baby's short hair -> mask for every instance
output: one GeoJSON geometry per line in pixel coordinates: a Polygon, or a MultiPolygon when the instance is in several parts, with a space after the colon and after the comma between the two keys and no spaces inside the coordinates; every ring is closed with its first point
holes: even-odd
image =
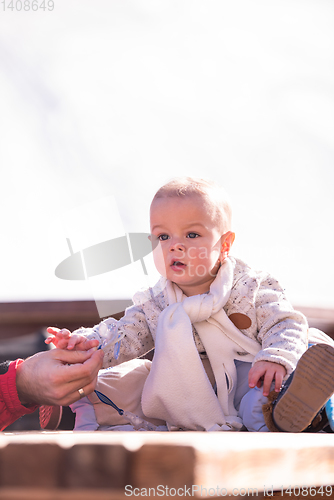
{"type": "Polygon", "coordinates": [[[170,197],[182,197],[195,195],[203,197],[207,205],[208,210],[212,210],[212,216],[222,234],[230,230],[231,228],[231,224],[232,212],[228,197],[223,188],[213,181],[200,178],[188,177],[176,177],[171,180],[160,188],[156,193],[152,201],[152,205],[155,199],[170,197]]]}

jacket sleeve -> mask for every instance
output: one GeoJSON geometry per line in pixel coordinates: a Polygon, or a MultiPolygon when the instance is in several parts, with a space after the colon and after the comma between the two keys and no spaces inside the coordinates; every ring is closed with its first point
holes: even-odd
{"type": "Polygon", "coordinates": [[[126,309],[125,314],[120,320],[116,320],[112,317],[105,320],[91,329],[81,328],[74,333],[82,334],[91,339],[97,339],[102,347],[105,353],[103,364],[103,368],[117,365],[121,363],[141,356],[153,349],[154,345],[154,341],[146,320],[145,314],[140,306],[135,305],[126,309]],[[112,340],[111,336],[119,336],[119,340],[115,344],[112,340]]]}
{"type": "Polygon", "coordinates": [[[262,349],[255,357],[254,362],[259,361],[270,361],[278,363],[284,366],[287,371],[287,376],[294,370],[299,359],[307,348],[307,336],[308,326],[307,321],[304,315],[294,309],[285,296],[284,291],[276,280],[270,276],[266,276],[261,280],[256,297],[256,312],[258,332],[257,340],[262,344],[262,349]]]}
{"type": "Polygon", "coordinates": [[[22,358],[15,361],[2,363],[0,365],[0,429],[1,431],[23,415],[32,413],[37,409],[37,405],[30,407],[29,408],[21,405],[16,388],[16,373],[17,367],[23,362],[22,358]]]}

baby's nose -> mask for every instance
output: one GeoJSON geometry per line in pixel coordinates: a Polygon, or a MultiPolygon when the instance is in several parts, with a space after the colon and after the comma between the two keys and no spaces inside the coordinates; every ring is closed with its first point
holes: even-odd
{"type": "Polygon", "coordinates": [[[185,245],[182,243],[178,241],[174,241],[176,242],[172,242],[170,246],[170,251],[175,251],[179,250],[180,251],[184,251],[185,249],[185,245]]]}

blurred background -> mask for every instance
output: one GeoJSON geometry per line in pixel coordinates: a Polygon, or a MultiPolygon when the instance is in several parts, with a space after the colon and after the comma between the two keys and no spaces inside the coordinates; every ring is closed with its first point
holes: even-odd
{"type": "MultiPolygon", "coordinates": [[[[158,187],[175,175],[205,176],[219,181],[230,195],[234,210],[234,229],[237,236],[233,253],[256,267],[269,271],[279,279],[294,303],[333,308],[333,233],[334,59],[334,3],[330,0],[235,0],[200,0],[57,0],[45,3],[46,9],[19,11],[20,1],[10,8],[7,0],[0,5],[0,137],[1,280],[0,297],[1,302],[65,300],[131,297],[139,284],[128,279],[138,264],[144,287],[146,279],[138,263],[113,273],[106,282],[91,283],[60,280],[54,273],[56,265],[69,255],[67,224],[71,211],[112,196],[119,213],[104,214],[105,239],[111,238],[116,218],[120,219],[126,232],[149,232],[148,211],[151,199],[158,187]]],[[[146,257],[150,276],[154,270],[146,257]]]]}
{"type": "Polygon", "coordinates": [[[129,232],[149,232],[148,208],[155,191],[174,175],[208,176],[223,185],[230,196],[234,210],[233,227],[236,237],[233,254],[279,278],[294,305],[333,311],[333,233],[334,61],[334,3],[330,0],[207,0],[58,0],[35,3],[5,0],[0,3],[0,189],[1,237],[0,337],[19,337],[21,351],[7,338],[0,345],[3,359],[27,355],[44,347],[41,327],[50,324],[70,327],[99,321],[95,304],[102,300],[120,301],[110,313],[121,311],[138,288],[154,283],[158,278],[149,254],[144,259],[148,277],[139,261],[101,276],[84,281],[66,281],[55,277],[56,266],[73,252],[129,232]]]}

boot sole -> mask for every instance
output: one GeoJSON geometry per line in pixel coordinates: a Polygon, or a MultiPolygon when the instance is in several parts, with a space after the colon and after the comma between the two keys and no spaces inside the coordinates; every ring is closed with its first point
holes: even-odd
{"type": "Polygon", "coordinates": [[[274,407],[273,416],[274,423],[281,431],[288,432],[300,432],[306,429],[311,423],[314,418],[334,392],[334,347],[324,344],[317,344],[309,348],[299,360],[290,385],[274,407]]]}

